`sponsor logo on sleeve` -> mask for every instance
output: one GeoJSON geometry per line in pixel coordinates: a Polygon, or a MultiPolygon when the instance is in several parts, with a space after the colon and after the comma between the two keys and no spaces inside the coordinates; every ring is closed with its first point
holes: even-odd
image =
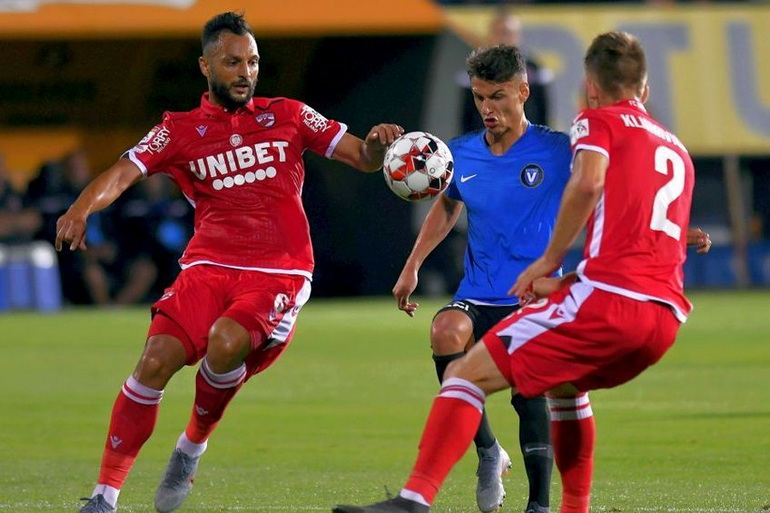
{"type": "Polygon", "coordinates": [[[570,133],[571,144],[575,145],[578,140],[589,135],[589,124],[588,119],[581,119],[576,121],[571,128],[570,133]]]}
{"type": "Polygon", "coordinates": [[[329,120],[316,111],[312,108],[304,104],[300,116],[303,123],[314,132],[323,132],[330,128],[329,120]]]}
{"type": "Polygon", "coordinates": [[[135,147],[135,151],[138,153],[150,152],[148,153],[158,154],[164,150],[171,141],[170,132],[166,127],[154,127],[135,147]]]}

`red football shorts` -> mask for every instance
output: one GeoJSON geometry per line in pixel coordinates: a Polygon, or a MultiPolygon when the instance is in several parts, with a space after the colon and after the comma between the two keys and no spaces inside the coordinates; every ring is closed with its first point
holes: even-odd
{"type": "Polygon", "coordinates": [[[529,397],[540,395],[561,384],[570,383],[581,391],[615,387],[632,379],[660,359],[673,344],[680,324],[669,307],[661,303],[650,301],[640,301],[598,289],[579,281],[565,287],[548,297],[534,302],[518,310],[495,325],[482,339],[497,366],[507,381],[523,395],[529,397]]]}
{"type": "Polygon", "coordinates": [[[187,365],[193,365],[206,354],[209,330],[218,318],[227,317],[237,322],[250,333],[252,349],[246,360],[247,377],[269,368],[285,350],[292,338],[298,313],[310,296],[310,281],[302,276],[284,275],[242,270],[210,265],[196,265],[182,271],[174,282],[152,307],[153,318],[147,337],[160,334],[170,335],[181,340],[187,352],[187,365]]]}

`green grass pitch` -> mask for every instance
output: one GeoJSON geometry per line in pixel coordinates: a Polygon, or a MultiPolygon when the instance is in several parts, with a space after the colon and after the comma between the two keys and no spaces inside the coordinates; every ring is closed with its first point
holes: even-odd
{"type": "MultiPolygon", "coordinates": [[[[388,299],[312,300],[303,310],[292,347],[272,369],[250,381],[233,402],[203,458],[193,492],[180,512],[275,511],[327,511],[337,502],[366,503],[384,498],[384,486],[396,493],[414,462],[419,435],[437,388],[428,341],[428,326],[439,301],[424,301],[414,320],[407,317],[388,299]]],[[[696,308],[674,348],[659,364],[625,387],[591,393],[598,428],[593,503],[594,512],[759,512],[770,508],[770,292],[704,292],[690,295],[696,308]]],[[[89,495],[95,480],[112,402],[139,355],[149,319],[147,308],[120,310],[72,310],[49,316],[30,313],[0,314],[0,512],[77,511],[79,497],[89,495]]],[[[151,512],[154,491],[168,457],[187,420],[192,401],[194,370],[185,369],[171,381],[162,404],[157,430],[140,455],[122,493],[119,512],[151,512]]],[[[514,468],[506,480],[508,498],[503,511],[523,511],[526,483],[517,448],[517,419],[504,393],[489,398],[488,409],[495,432],[514,457],[514,468]]],[[[437,512],[475,512],[475,456],[471,450],[450,475],[433,509],[437,512]]],[[[555,474],[552,489],[552,511],[558,511],[560,488],[555,474]]]]}

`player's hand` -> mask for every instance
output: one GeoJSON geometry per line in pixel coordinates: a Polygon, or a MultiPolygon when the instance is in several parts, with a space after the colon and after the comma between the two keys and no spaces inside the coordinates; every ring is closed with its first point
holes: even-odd
{"type": "Polygon", "coordinates": [[[538,299],[547,297],[566,286],[569,286],[577,281],[577,275],[574,271],[559,277],[543,277],[535,279],[533,283],[533,294],[534,298],[538,299]]]}
{"type": "Polygon", "coordinates": [[[410,297],[416,288],[418,281],[417,270],[413,271],[405,268],[402,272],[393,289],[392,293],[397,303],[397,307],[411,317],[414,317],[414,313],[419,306],[419,303],[409,301],[410,297]]]}
{"type": "Polygon", "coordinates": [[[563,282],[560,277],[543,277],[533,280],[533,289],[532,293],[535,299],[538,299],[549,296],[561,288],[563,282]]]}
{"type": "MultiPolygon", "coordinates": [[[[558,262],[555,264],[544,257],[541,257],[536,260],[521,273],[512,287],[509,289],[508,294],[518,297],[519,301],[522,306],[526,305],[537,297],[534,283],[538,278],[549,277],[559,266],[558,262]]],[[[544,286],[547,289],[548,282],[541,282],[541,291],[544,286]]]]}
{"type": "Polygon", "coordinates": [[[69,244],[69,248],[72,252],[77,249],[86,250],[85,238],[86,226],[86,217],[74,212],[70,209],[57,220],[56,229],[55,249],[60,252],[64,243],[69,244]]]}
{"type": "Polygon", "coordinates": [[[699,228],[689,228],[687,234],[687,246],[696,247],[696,253],[701,254],[708,253],[712,245],[712,242],[708,233],[704,232],[699,228]]]}
{"type": "Polygon", "coordinates": [[[404,133],[404,129],[400,125],[383,123],[374,126],[369,132],[365,140],[365,142],[375,147],[379,146],[382,149],[386,148],[396,140],[400,136],[404,133]]]}

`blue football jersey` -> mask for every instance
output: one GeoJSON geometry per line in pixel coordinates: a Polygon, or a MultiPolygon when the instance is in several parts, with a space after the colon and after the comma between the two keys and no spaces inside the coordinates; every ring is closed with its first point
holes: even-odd
{"type": "Polygon", "coordinates": [[[516,304],[518,299],[507,294],[519,274],[545,250],[553,231],[563,191],[570,175],[571,157],[570,141],[567,135],[544,126],[530,124],[526,131],[504,155],[498,156],[492,154],[484,138],[484,130],[470,133],[450,140],[448,144],[455,161],[454,178],[445,193],[449,198],[461,201],[465,204],[468,221],[468,237],[464,263],[464,275],[454,298],[474,301],[481,304],[504,305],[516,304]]]}

